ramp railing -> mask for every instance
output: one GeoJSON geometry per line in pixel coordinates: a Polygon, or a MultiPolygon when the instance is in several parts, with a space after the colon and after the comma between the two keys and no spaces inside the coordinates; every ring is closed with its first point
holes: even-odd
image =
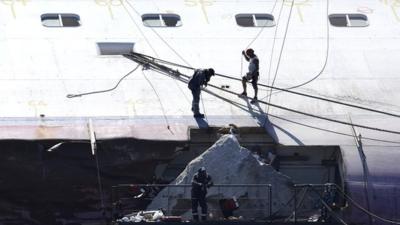
{"type": "Polygon", "coordinates": [[[284,220],[287,222],[329,222],[335,221],[341,222],[341,216],[338,215],[343,201],[342,200],[336,188],[336,184],[326,183],[328,184],[294,184],[293,212],[284,220]]]}
{"type": "MultiPolygon", "coordinates": [[[[174,216],[182,216],[182,218],[192,219],[192,200],[196,200],[191,197],[191,185],[149,184],[121,184],[112,187],[113,219],[121,218],[124,215],[134,214],[141,211],[156,210],[162,210],[165,215],[174,216]]],[[[206,200],[208,208],[208,219],[218,220],[223,218],[266,221],[270,219],[272,214],[272,190],[270,184],[216,184],[208,188],[206,200]]],[[[202,212],[200,205],[197,210],[200,216],[202,212]]]]}
{"type": "MultiPolygon", "coordinates": [[[[345,201],[341,196],[336,184],[294,184],[293,191],[286,204],[280,203],[273,196],[271,184],[216,184],[209,188],[206,200],[208,208],[207,215],[210,220],[219,220],[224,218],[256,221],[296,223],[325,223],[338,222],[345,224],[342,219],[341,210],[345,201]]],[[[147,184],[123,184],[112,186],[113,219],[131,215],[143,211],[162,210],[165,216],[180,216],[184,219],[189,220],[192,218],[192,200],[197,200],[191,197],[191,185],[147,184]]],[[[199,205],[197,213],[201,215],[201,208],[199,205]]]]}

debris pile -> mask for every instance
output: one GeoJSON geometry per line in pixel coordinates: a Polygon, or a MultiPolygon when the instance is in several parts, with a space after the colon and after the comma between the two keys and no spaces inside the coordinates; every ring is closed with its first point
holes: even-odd
{"type": "Polygon", "coordinates": [[[160,210],[156,210],[152,211],[140,211],[136,213],[124,216],[123,218],[117,220],[117,222],[157,222],[161,221],[164,216],[163,212],[160,210]]]}
{"type": "Polygon", "coordinates": [[[275,216],[284,215],[289,215],[291,207],[287,205],[293,195],[292,184],[290,178],[278,172],[271,166],[261,161],[259,156],[255,155],[247,149],[240,146],[239,142],[233,134],[223,136],[211,147],[202,154],[190,162],[185,169],[171,184],[174,185],[187,185],[185,186],[170,187],[162,190],[154,199],[148,207],[148,210],[161,209],[165,210],[168,215],[180,215],[185,219],[191,219],[191,189],[190,185],[193,176],[200,167],[205,167],[216,185],[210,188],[207,195],[207,200],[209,215],[212,219],[218,219],[222,217],[221,207],[219,203],[221,199],[237,199],[240,206],[235,212],[235,216],[245,219],[264,219],[268,217],[270,212],[269,207],[272,206],[271,211],[275,216]],[[249,184],[271,184],[272,190],[272,202],[269,194],[268,187],[263,185],[255,186],[245,186],[249,184]],[[228,185],[226,186],[219,186],[218,184],[228,185]]]}

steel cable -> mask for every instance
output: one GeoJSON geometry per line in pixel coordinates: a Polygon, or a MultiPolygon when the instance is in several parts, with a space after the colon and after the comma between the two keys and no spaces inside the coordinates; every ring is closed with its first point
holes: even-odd
{"type": "Polygon", "coordinates": [[[284,88],[287,90],[294,89],[305,85],[313,81],[319,77],[324,71],[327,65],[329,56],[330,46],[330,41],[329,22],[329,0],[327,0],[326,9],[326,47],[325,60],[323,65],[319,73],[311,79],[303,83],[287,88],[284,88]]]}
{"type": "MultiPolygon", "coordinates": [[[[359,109],[373,112],[387,115],[395,117],[400,118],[400,115],[375,109],[352,104],[339,101],[312,95],[286,89],[259,83],[258,85],[263,87],[270,88],[292,94],[299,95],[305,97],[316,99],[346,106],[359,109]]],[[[182,65],[164,60],[158,59],[144,54],[138,53],[133,53],[126,55],[129,59],[129,56],[138,56],[138,57],[147,59],[147,61],[158,62],[174,66],[191,70],[194,70],[194,68],[182,65]]],[[[214,75],[229,79],[242,82],[242,80],[238,78],[230,76],[217,73],[214,75]]]]}
{"type": "Polygon", "coordinates": [[[171,131],[172,132],[170,128],[170,124],[168,119],[166,115],[165,109],[160,97],[156,89],[149,79],[147,77],[145,73],[144,74],[144,70],[142,70],[142,73],[146,80],[153,90],[158,99],[158,100],[160,104],[163,115],[167,125],[167,129],[171,131]]]}
{"type": "MultiPolygon", "coordinates": [[[[275,83],[277,75],[279,70],[281,59],[286,41],[286,39],[290,23],[290,21],[295,0],[292,0],[292,4],[291,5],[289,14],[288,19],[286,26],[284,35],[281,49],[279,55],[277,64],[273,80],[271,86],[273,87],[275,83]]],[[[272,89],[270,89],[270,93],[269,97],[268,102],[271,102],[272,93],[272,89]]],[[[268,106],[267,115],[268,113],[270,108],[268,106]]]]}
{"type": "MultiPolygon", "coordinates": [[[[274,36],[272,46],[270,57],[270,60],[268,70],[268,75],[267,84],[269,84],[270,79],[271,67],[272,69],[273,54],[275,49],[275,45],[277,34],[279,24],[283,7],[284,5],[284,0],[282,2],[282,4],[279,13],[276,27],[274,32],[274,36]]],[[[267,104],[265,107],[265,111],[267,111],[267,104]]],[[[267,125],[264,122],[263,126],[267,125]]],[[[269,91],[267,90],[266,90],[267,92],[269,91]]],[[[266,113],[265,115],[267,115],[266,113]]],[[[265,121],[266,123],[266,120],[265,121]]]]}
{"type": "Polygon", "coordinates": [[[349,200],[352,204],[362,211],[370,216],[371,216],[377,219],[387,223],[396,224],[400,224],[400,221],[397,221],[384,218],[373,213],[369,211],[363,207],[358,203],[354,200],[341,189],[338,184],[333,183],[333,184],[345,198],[345,199],[349,200]]]}
{"type": "Polygon", "coordinates": [[[138,64],[135,68],[123,76],[122,76],[114,87],[108,89],[95,91],[88,92],[84,93],[76,94],[69,94],[65,97],[70,98],[81,97],[85,95],[97,94],[102,93],[109,92],[115,90],[123,80],[139,68],[140,64],[138,64]]]}
{"type": "MultiPolygon", "coordinates": [[[[400,134],[400,131],[397,131],[379,128],[363,125],[359,124],[355,124],[326,117],[317,115],[310,113],[304,112],[279,105],[266,102],[267,101],[258,100],[259,103],[266,104],[273,107],[299,114],[304,115],[315,118],[332,122],[339,123],[344,125],[353,126],[366,129],[383,132],[396,134],[400,134]]],[[[214,88],[215,88],[224,92],[229,93],[236,96],[239,94],[232,91],[210,84],[207,85],[214,88]]],[[[175,71],[171,69],[164,66],[161,66],[168,69],[170,70],[168,71],[174,71],[174,73],[178,74],[187,78],[190,76],[188,76],[183,74],[178,71],[175,71]]],[[[155,64],[155,62],[153,62],[149,61],[148,64],[155,64]]],[[[247,99],[249,99],[248,96],[247,99]]]]}
{"type": "MultiPolygon", "coordinates": [[[[136,22],[132,15],[129,11],[124,4],[122,4],[129,17],[132,21],[141,34],[143,38],[144,38],[146,42],[150,47],[157,57],[159,57],[157,52],[146,36],[141,28],[136,22]]],[[[190,102],[189,100],[182,89],[176,82],[174,79],[175,84],[185,98],[188,103],[190,102]]],[[[128,0],[126,0],[127,3],[133,10],[136,14],[137,16],[141,17],[141,16],[137,10],[132,6],[128,0]]],[[[154,33],[155,32],[153,28],[151,27],[154,33]]],[[[160,35],[159,38],[161,38],[160,35]]],[[[170,47],[169,44],[168,46],[170,47]]]]}

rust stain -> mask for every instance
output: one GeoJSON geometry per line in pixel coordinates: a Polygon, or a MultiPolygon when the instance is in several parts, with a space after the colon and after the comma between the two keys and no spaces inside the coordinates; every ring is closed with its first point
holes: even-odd
{"type": "Polygon", "coordinates": [[[51,132],[48,127],[41,125],[36,129],[36,134],[39,140],[40,139],[48,139],[52,137],[51,132]]]}
{"type": "Polygon", "coordinates": [[[40,100],[30,100],[28,103],[29,106],[33,108],[34,112],[34,116],[37,117],[39,116],[40,112],[43,112],[43,110],[47,105],[44,101],[40,100]]]}
{"type": "Polygon", "coordinates": [[[398,12],[398,10],[400,6],[400,0],[394,0],[392,3],[391,8],[394,15],[397,21],[400,22],[400,16],[398,12]]]}
{"type": "Polygon", "coordinates": [[[118,6],[122,6],[123,4],[122,0],[95,0],[95,3],[100,6],[107,7],[108,10],[110,15],[111,19],[114,19],[114,14],[112,8],[118,6]]]}
{"type": "Polygon", "coordinates": [[[22,3],[23,6],[26,6],[27,2],[31,1],[29,0],[1,0],[1,1],[4,5],[8,5],[9,6],[14,19],[16,19],[17,16],[15,8],[15,3],[19,3],[18,2],[22,3]]]}
{"type": "Polygon", "coordinates": [[[209,7],[213,5],[215,1],[216,0],[185,0],[185,5],[189,7],[193,7],[200,6],[201,9],[205,19],[208,24],[209,22],[207,11],[207,7],[209,7]]]}
{"type": "Polygon", "coordinates": [[[386,6],[389,6],[393,15],[398,22],[400,22],[400,14],[399,10],[400,4],[400,0],[379,0],[380,2],[386,6]]]}
{"type": "Polygon", "coordinates": [[[293,0],[289,1],[290,0],[284,0],[284,4],[287,6],[291,6],[292,5],[292,1],[294,1],[293,7],[295,7],[299,18],[301,22],[304,22],[303,11],[302,11],[304,6],[311,6],[310,0],[295,1],[293,0]]]}

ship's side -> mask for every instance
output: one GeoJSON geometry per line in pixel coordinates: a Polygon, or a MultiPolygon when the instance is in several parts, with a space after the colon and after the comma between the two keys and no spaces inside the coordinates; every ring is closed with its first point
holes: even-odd
{"type": "MultiPolygon", "coordinates": [[[[15,171],[18,159],[26,154],[31,154],[26,160],[37,160],[38,172],[30,175],[44,180],[46,168],[52,168],[60,174],[63,168],[56,169],[50,159],[43,164],[44,151],[58,143],[68,143],[64,150],[85,148],[94,132],[98,141],[104,143],[105,161],[113,176],[130,168],[126,160],[145,159],[140,162],[145,164],[153,159],[145,150],[152,146],[159,164],[178,149],[185,148],[191,142],[188,127],[220,127],[233,123],[240,127],[263,127],[274,145],[297,147],[317,146],[340,149],[340,183],[349,195],[368,211],[387,219],[400,219],[399,170],[400,122],[400,67],[398,63],[400,56],[400,6],[398,0],[353,0],[250,1],[142,0],[98,0],[56,1],[42,0],[0,1],[0,140],[3,144],[3,161],[15,171]],[[206,115],[206,120],[194,120],[191,109],[192,95],[186,83],[149,69],[145,70],[135,62],[118,54],[101,54],[101,42],[114,51],[119,42],[127,44],[133,51],[188,67],[199,68],[214,68],[217,73],[240,79],[247,69],[247,63],[240,53],[247,47],[253,48],[260,60],[260,83],[302,93],[300,95],[259,86],[259,104],[254,104],[225,90],[240,94],[242,90],[242,82],[218,76],[212,77],[210,83],[223,89],[208,87],[202,92],[200,108],[206,115]],[[274,15],[273,25],[266,27],[239,27],[236,20],[238,14],[259,14],[274,15]],[[50,27],[42,25],[45,14],[71,14],[79,16],[79,27],[50,27]],[[174,27],[144,26],[143,16],[147,14],[179,15],[181,25],[174,27]],[[328,18],[335,14],[361,14],[367,18],[366,26],[344,27],[334,26],[328,18]],[[68,98],[72,95],[98,91],[103,92],[68,98]],[[122,159],[112,153],[116,151],[127,157],[122,159]],[[119,80],[132,71],[131,75],[119,80]]],[[[350,204],[343,211],[343,217],[348,222],[378,224],[384,222],[350,204]]],[[[91,155],[71,153],[70,159],[82,157],[82,165],[92,162],[91,155]]],[[[194,71],[175,65],[167,65],[189,77],[194,71]]],[[[111,180],[109,184],[136,178],[125,171],[126,178],[111,180]]],[[[1,182],[6,183],[10,176],[3,174],[1,182]]],[[[61,161],[63,154],[54,156],[61,161]]],[[[249,97],[253,92],[249,84],[249,97]]]]}

